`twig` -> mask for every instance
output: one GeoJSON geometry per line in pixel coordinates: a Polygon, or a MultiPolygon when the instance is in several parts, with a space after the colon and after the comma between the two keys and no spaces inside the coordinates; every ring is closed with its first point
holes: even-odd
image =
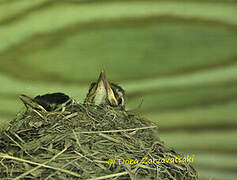
{"type": "Polygon", "coordinates": [[[89,180],[100,180],[114,177],[117,177],[128,174],[128,172],[126,171],[118,173],[115,174],[112,174],[104,176],[102,176],[94,178],[86,179],[89,180]]]}
{"type": "Polygon", "coordinates": [[[13,133],[15,137],[16,137],[23,143],[25,143],[23,139],[19,137],[16,133],[13,133]]]}
{"type": "Polygon", "coordinates": [[[14,180],[18,180],[18,179],[22,178],[27,175],[40,168],[41,167],[43,166],[41,165],[45,165],[57,158],[57,157],[67,150],[68,147],[65,147],[63,150],[54,156],[49,160],[45,162],[40,165],[39,165],[36,167],[26,172],[15,178],[14,179],[14,180]]]}
{"type": "Polygon", "coordinates": [[[84,158],[90,162],[93,162],[93,160],[92,160],[80,153],[76,151],[74,151],[75,153],[84,158]]]}
{"type": "MultiPolygon", "coordinates": [[[[76,158],[78,159],[75,159],[69,162],[62,166],[62,168],[63,168],[73,163],[79,159],[81,158],[76,158]]],[[[57,172],[58,171],[55,172],[51,174],[47,177],[44,179],[47,180],[51,177],[55,175],[57,172]]]]}
{"type": "Polygon", "coordinates": [[[73,129],[73,133],[75,137],[76,141],[76,143],[77,143],[79,148],[80,148],[83,153],[87,154],[88,153],[85,149],[84,151],[84,148],[81,147],[80,141],[77,135],[73,129]]]}
{"type": "Polygon", "coordinates": [[[17,142],[9,135],[5,132],[3,133],[12,141],[21,149],[28,155],[31,157],[32,157],[21,145],[17,142]]]}
{"type": "Polygon", "coordinates": [[[63,169],[50,166],[43,164],[42,164],[35,162],[19,158],[7,155],[8,154],[0,153],[0,157],[3,158],[10,159],[23,162],[27,163],[41,166],[49,169],[53,169],[59,171],[69,174],[73,176],[80,177],[80,175],[76,173],[63,169]]]}
{"type": "Polygon", "coordinates": [[[21,150],[25,151],[23,147],[17,142],[9,135],[5,132],[4,133],[5,135],[19,147],[21,148],[19,149],[23,149],[21,150]]]}
{"type": "Polygon", "coordinates": [[[147,127],[136,128],[128,129],[114,130],[100,131],[93,131],[81,132],[77,132],[75,133],[84,134],[89,134],[104,133],[113,133],[124,132],[135,131],[139,130],[150,129],[157,128],[157,126],[149,126],[147,127]]]}
{"type": "Polygon", "coordinates": [[[122,143],[122,142],[105,134],[101,133],[99,133],[99,135],[109,140],[110,141],[120,144],[122,143]]]}
{"type": "Polygon", "coordinates": [[[63,120],[69,119],[74,117],[78,115],[78,112],[74,113],[68,115],[63,118],[63,120]]]}

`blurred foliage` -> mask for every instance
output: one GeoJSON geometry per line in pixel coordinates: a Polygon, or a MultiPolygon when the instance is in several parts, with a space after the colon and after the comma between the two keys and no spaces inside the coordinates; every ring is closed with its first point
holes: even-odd
{"type": "Polygon", "coordinates": [[[100,69],[104,68],[109,80],[120,84],[126,91],[128,95],[128,109],[142,114],[157,123],[159,127],[159,134],[165,142],[178,151],[196,155],[196,166],[199,170],[201,179],[236,179],[237,174],[236,155],[237,147],[235,141],[237,125],[236,116],[237,82],[237,56],[236,52],[237,42],[237,2],[232,0],[226,1],[177,1],[140,0],[120,1],[116,0],[112,1],[46,0],[41,1],[37,0],[28,1],[24,0],[0,0],[0,84],[0,118],[2,125],[6,125],[23,106],[17,98],[18,94],[26,94],[33,97],[39,94],[62,91],[82,102],[90,83],[96,80],[100,69]]]}

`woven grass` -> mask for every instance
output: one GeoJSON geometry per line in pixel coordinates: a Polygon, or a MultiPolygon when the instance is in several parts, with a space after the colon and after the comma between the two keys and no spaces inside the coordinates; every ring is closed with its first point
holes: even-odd
{"type": "Polygon", "coordinates": [[[176,179],[193,180],[198,179],[197,173],[190,164],[185,162],[179,163],[170,162],[160,163],[154,162],[149,164],[150,160],[165,158],[175,158],[181,155],[165,147],[163,143],[157,136],[157,129],[154,124],[142,117],[136,114],[107,106],[84,105],[76,102],[66,107],[65,111],[52,112],[44,114],[30,109],[18,114],[16,118],[12,121],[7,129],[1,133],[0,144],[0,178],[3,179],[68,179],[88,179],[92,180],[107,179],[130,179],[134,180],[141,179],[176,179]],[[119,164],[125,160],[135,160],[132,162],[124,164],[119,164]]]}

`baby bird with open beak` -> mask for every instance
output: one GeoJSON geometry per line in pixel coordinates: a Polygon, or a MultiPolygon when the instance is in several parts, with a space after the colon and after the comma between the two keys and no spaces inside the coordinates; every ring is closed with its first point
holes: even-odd
{"type": "Polygon", "coordinates": [[[88,93],[85,100],[85,103],[89,103],[97,105],[103,104],[107,104],[114,107],[120,107],[124,109],[125,107],[125,91],[119,86],[115,84],[111,83],[108,82],[105,75],[104,71],[102,70],[98,79],[96,83],[94,81],[91,85],[88,93]]]}

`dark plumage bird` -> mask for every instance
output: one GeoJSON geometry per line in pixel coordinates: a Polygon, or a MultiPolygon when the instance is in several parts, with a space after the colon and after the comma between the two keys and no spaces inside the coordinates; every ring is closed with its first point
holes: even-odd
{"type": "Polygon", "coordinates": [[[32,109],[39,110],[45,112],[51,112],[61,107],[63,107],[70,103],[72,101],[70,97],[68,95],[61,93],[53,93],[51,94],[39,95],[34,98],[33,99],[25,95],[20,95],[19,97],[25,105],[31,107],[32,109]]]}
{"type": "Polygon", "coordinates": [[[103,104],[107,104],[114,107],[119,106],[117,107],[125,108],[125,91],[119,86],[115,84],[111,83],[108,82],[105,76],[105,74],[103,70],[102,70],[98,79],[97,82],[93,82],[90,87],[87,95],[85,101],[85,103],[91,103],[97,105],[103,104]]]}

